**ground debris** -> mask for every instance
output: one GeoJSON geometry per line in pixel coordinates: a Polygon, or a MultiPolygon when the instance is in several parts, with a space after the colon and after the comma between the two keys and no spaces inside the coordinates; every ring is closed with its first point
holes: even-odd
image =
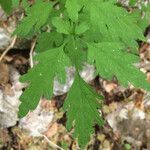
{"type": "Polygon", "coordinates": [[[9,70],[8,65],[7,65],[4,63],[0,63],[0,85],[3,85],[8,83],[9,79],[9,70]]]}
{"type": "Polygon", "coordinates": [[[113,132],[119,134],[121,139],[124,141],[126,141],[132,145],[137,149],[139,149],[144,145],[146,145],[147,149],[149,147],[150,137],[149,139],[150,123],[150,112],[149,114],[150,109],[149,110],[146,108],[150,108],[150,103],[149,104],[150,98],[149,94],[146,94],[142,100],[137,99],[137,97],[135,97],[134,101],[132,101],[120,103],[117,104],[117,108],[114,111],[107,115],[106,120],[113,130],[113,132]],[[137,104],[138,102],[138,106],[137,104]]]}
{"type": "Polygon", "coordinates": [[[17,116],[18,111],[19,103],[20,105],[19,97],[20,97],[22,93],[22,89],[24,86],[17,80],[19,80],[19,73],[15,70],[13,70],[13,75],[15,76],[10,76],[12,77],[8,79],[13,81],[12,84],[14,85],[8,84],[7,84],[0,89],[0,127],[4,128],[12,126],[14,126],[18,120],[18,114],[17,116]],[[16,77],[17,75],[18,77],[16,77]],[[13,78],[14,77],[16,78],[13,78]]]}
{"type": "Polygon", "coordinates": [[[36,137],[41,136],[41,134],[47,131],[52,120],[54,116],[54,112],[53,110],[49,111],[51,110],[47,110],[43,108],[42,107],[42,101],[40,101],[39,105],[37,107],[33,112],[29,112],[26,116],[21,119],[20,119],[19,123],[19,127],[24,129],[28,131],[31,136],[35,136],[36,137]]]}

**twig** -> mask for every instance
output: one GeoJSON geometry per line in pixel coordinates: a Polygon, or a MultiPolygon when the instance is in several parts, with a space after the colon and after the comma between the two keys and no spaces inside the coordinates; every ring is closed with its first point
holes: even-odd
{"type": "Polygon", "coordinates": [[[45,140],[54,148],[58,148],[60,150],[65,150],[59,146],[48,139],[48,137],[43,134],[38,133],[43,137],[44,137],[45,140]]]}
{"type": "Polygon", "coordinates": [[[13,48],[17,38],[17,36],[14,36],[13,40],[12,41],[5,51],[3,52],[0,58],[0,63],[2,60],[11,48],[13,48]]]}
{"type": "Polygon", "coordinates": [[[32,44],[31,46],[30,55],[29,53],[30,57],[30,67],[32,68],[34,64],[33,61],[33,52],[35,47],[36,41],[36,39],[35,39],[32,44]]]}

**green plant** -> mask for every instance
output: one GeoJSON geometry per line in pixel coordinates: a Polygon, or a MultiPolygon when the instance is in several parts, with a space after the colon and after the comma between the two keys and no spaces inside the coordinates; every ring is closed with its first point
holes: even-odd
{"type": "Polygon", "coordinates": [[[14,8],[18,6],[19,4],[19,0],[5,0],[7,1],[3,0],[0,0],[0,4],[5,12],[8,14],[10,14],[14,8]]]}
{"type": "Polygon", "coordinates": [[[150,22],[150,6],[149,2],[147,5],[146,2],[147,1],[139,0],[140,1],[134,0],[129,0],[129,5],[128,7],[132,10],[132,14],[134,18],[136,18],[137,25],[143,30],[143,33],[148,25],[148,22],[150,22]]]}
{"type": "Polygon", "coordinates": [[[131,148],[132,148],[130,144],[126,143],[128,144],[125,144],[125,149],[127,150],[131,150],[131,148]]]}
{"type": "Polygon", "coordinates": [[[33,59],[38,62],[29,72],[21,77],[21,82],[28,82],[29,84],[20,99],[22,102],[20,106],[19,116],[22,117],[26,115],[29,110],[34,110],[42,96],[48,99],[50,99],[53,94],[53,80],[56,75],[62,83],[65,81],[65,67],[74,66],[76,70],[73,84],[67,95],[67,97],[62,108],[67,112],[67,122],[66,126],[69,131],[74,126],[74,138],[78,138],[79,145],[83,148],[89,140],[91,135],[94,131],[93,127],[96,123],[101,126],[105,123],[98,111],[102,103],[102,97],[95,92],[81,77],[79,73],[84,63],[87,62],[95,65],[98,74],[110,80],[114,74],[119,79],[120,83],[126,87],[130,83],[136,87],[143,88],[148,91],[150,84],[146,82],[146,77],[139,69],[135,68],[133,64],[139,61],[139,57],[137,55],[137,49],[138,47],[137,40],[145,41],[146,40],[142,33],[142,29],[137,22],[137,17],[118,4],[116,0],[58,0],[54,1],[44,0],[36,0],[31,6],[25,5],[26,14],[18,26],[14,34],[20,37],[27,38],[31,38],[36,35],[38,38],[36,49],[37,54],[33,59]],[[46,28],[51,28],[50,33],[46,28]],[[58,10],[56,6],[60,6],[58,10]]]}

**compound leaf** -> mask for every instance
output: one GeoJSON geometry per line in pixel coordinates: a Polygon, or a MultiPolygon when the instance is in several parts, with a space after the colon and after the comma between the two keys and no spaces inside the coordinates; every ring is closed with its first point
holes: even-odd
{"type": "Polygon", "coordinates": [[[102,36],[111,38],[114,41],[120,41],[126,45],[128,47],[138,48],[137,47],[136,40],[145,40],[141,29],[137,26],[133,17],[131,17],[129,13],[124,9],[120,7],[119,7],[115,4],[111,3],[108,1],[104,2],[100,2],[95,0],[96,1],[92,1],[87,4],[87,12],[89,12],[90,22],[92,26],[93,30],[95,30],[100,34],[102,34],[102,36]]]}
{"type": "Polygon", "coordinates": [[[61,46],[61,47],[49,50],[39,54],[35,57],[35,60],[38,61],[38,64],[33,67],[33,68],[29,70],[29,72],[21,77],[21,82],[28,82],[29,84],[28,88],[26,89],[20,99],[21,99],[22,102],[20,106],[19,112],[19,116],[21,117],[25,116],[28,112],[30,110],[31,110],[35,109],[41,97],[43,96],[48,99],[50,99],[53,93],[53,81],[55,76],[62,77],[61,79],[64,80],[65,78],[66,73],[65,72],[65,67],[70,65],[69,59],[65,54],[63,50],[63,46],[61,46]],[[32,101],[30,100],[32,97],[32,101]]]}
{"type": "Polygon", "coordinates": [[[108,79],[111,79],[113,75],[116,75],[122,85],[127,86],[128,86],[128,83],[130,83],[136,87],[143,88],[147,91],[150,87],[150,85],[147,81],[146,83],[146,76],[138,69],[134,66],[134,63],[136,63],[139,61],[139,57],[135,55],[122,50],[123,48],[122,44],[113,42],[100,42],[102,43],[92,44],[88,44],[88,57],[91,62],[95,60],[95,63],[97,71],[100,75],[108,79]]]}
{"type": "Polygon", "coordinates": [[[90,135],[94,132],[94,128],[93,127],[96,123],[100,125],[101,127],[103,124],[103,120],[98,111],[101,105],[99,101],[98,103],[98,100],[103,99],[82,79],[78,73],[77,73],[74,80],[73,84],[68,94],[64,104],[63,107],[64,110],[67,111],[67,124],[66,126],[69,131],[72,127],[74,121],[74,138],[78,138],[78,141],[82,148],[86,145],[90,138],[90,135]]]}

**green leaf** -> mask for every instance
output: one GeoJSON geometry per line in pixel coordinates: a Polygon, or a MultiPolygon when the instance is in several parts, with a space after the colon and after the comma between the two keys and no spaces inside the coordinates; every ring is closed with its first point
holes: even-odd
{"type": "Polygon", "coordinates": [[[58,33],[69,34],[70,34],[71,30],[71,26],[68,20],[63,20],[63,19],[59,17],[55,17],[52,19],[52,23],[56,28],[58,33]]]}
{"type": "Polygon", "coordinates": [[[28,8],[26,14],[27,14],[26,18],[25,16],[19,25],[18,24],[16,31],[15,29],[15,34],[16,34],[21,37],[28,37],[28,36],[30,37],[34,35],[35,33],[39,32],[41,27],[45,24],[48,18],[52,7],[50,3],[48,2],[43,2],[42,0],[38,0],[33,6],[28,8]]]}
{"type": "Polygon", "coordinates": [[[76,22],[78,19],[78,13],[80,9],[80,5],[78,4],[78,0],[67,0],[66,3],[65,7],[66,7],[69,17],[73,22],[76,22]]]}
{"type": "Polygon", "coordinates": [[[69,144],[67,142],[63,141],[61,143],[61,147],[66,150],[69,150],[69,144]]]}
{"type": "Polygon", "coordinates": [[[0,4],[4,10],[7,14],[10,14],[12,10],[12,0],[0,0],[0,4]]]}
{"type": "Polygon", "coordinates": [[[125,149],[127,150],[131,150],[132,146],[130,144],[126,143],[125,145],[125,149]]]}
{"type": "Polygon", "coordinates": [[[135,5],[137,2],[137,0],[129,0],[129,5],[131,6],[135,6],[135,5]]]}
{"type": "Polygon", "coordinates": [[[63,39],[62,35],[56,32],[45,32],[41,34],[38,39],[37,43],[36,48],[35,48],[37,52],[41,52],[45,51],[54,47],[58,47],[62,44],[63,40],[63,39]]]}
{"type": "Polygon", "coordinates": [[[125,43],[126,47],[131,47],[135,48],[135,44],[137,48],[137,46],[135,41],[138,39],[143,40],[145,40],[142,31],[134,22],[135,21],[134,18],[132,18],[126,10],[122,8],[117,6],[118,5],[113,4],[108,1],[104,2],[100,2],[95,0],[96,1],[90,1],[87,5],[86,10],[89,14],[90,20],[90,22],[92,26],[92,30],[98,33],[107,38],[112,39],[112,41],[117,41],[125,43]]]}
{"type": "Polygon", "coordinates": [[[146,90],[149,90],[150,86],[150,85],[147,81],[146,83],[146,77],[144,73],[143,73],[132,64],[137,63],[138,63],[139,59],[139,57],[135,55],[122,50],[120,49],[124,49],[120,43],[102,42],[101,43],[93,44],[88,44],[88,57],[91,62],[95,60],[95,63],[97,71],[102,77],[109,79],[111,79],[113,75],[116,75],[122,85],[126,86],[130,83],[136,87],[143,88],[146,90]]]}
{"type": "Polygon", "coordinates": [[[19,5],[19,1],[17,0],[12,0],[12,4],[13,8],[20,6],[19,5]]]}
{"type": "Polygon", "coordinates": [[[83,34],[85,32],[89,29],[89,26],[87,22],[83,22],[81,23],[77,26],[76,26],[75,30],[75,34],[83,34]]]}
{"type": "Polygon", "coordinates": [[[72,21],[72,22],[77,23],[79,17],[79,13],[80,11],[88,1],[89,0],[66,0],[65,7],[69,17],[72,21]]]}
{"type": "Polygon", "coordinates": [[[87,59],[87,55],[86,51],[83,50],[83,46],[78,39],[74,39],[74,37],[73,36],[69,36],[68,39],[69,39],[65,46],[65,51],[66,53],[69,57],[72,63],[72,65],[76,67],[76,69],[81,70],[82,70],[83,65],[86,61],[87,59]]]}
{"type": "Polygon", "coordinates": [[[26,0],[22,0],[21,4],[22,8],[26,11],[28,10],[30,6],[28,1],[26,0]]]}
{"type": "Polygon", "coordinates": [[[135,19],[135,21],[134,21],[141,29],[143,33],[144,33],[144,32],[146,28],[147,26],[148,28],[148,20],[146,18],[146,14],[143,18],[142,16],[141,13],[142,15],[141,10],[136,10],[134,11],[130,14],[131,17],[135,19]]]}
{"type": "Polygon", "coordinates": [[[150,20],[150,3],[148,3],[145,7],[144,3],[142,6],[142,10],[144,13],[144,17],[148,22],[149,24],[150,20]]]}
{"type": "Polygon", "coordinates": [[[68,94],[64,104],[63,107],[64,110],[67,111],[67,122],[66,126],[69,131],[74,125],[74,135],[73,133],[74,138],[78,138],[78,141],[81,146],[82,150],[83,149],[85,145],[86,145],[90,138],[90,135],[94,132],[94,128],[93,127],[96,123],[101,126],[103,125],[103,120],[98,111],[98,110],[101,106],[101,104],[97,101],[101,99],[101,96],[100,96],[94,91],[92,89],[80,76],[77,72],[73,84],[68,94]]]}
{"type": "Polygon", "coordinates": [[[33,67],[33,68],[29,70],[29,72],[21,77],[21,82],[28,82],[29,84],[29,86],[24,92],[20,99],[21,99],[22,102],[19,108],[19,116],[21,117],[25,116],[28,112],[30,110],[34,110],[36,107],[41,97],[43,96],[48,99],[50,99],[53,93],[53,81],[55,76],[58,76],[60,80],[65,80],[66,73],[65,72],[65,67],[70,65],[69,59],[65,54],[63,50],[63,46],[61,46],[61,47],[53,49],[51,49],[45,52],[41,53],[35,57],[35,60],[38,61],[38,64],[33,67]]]}

